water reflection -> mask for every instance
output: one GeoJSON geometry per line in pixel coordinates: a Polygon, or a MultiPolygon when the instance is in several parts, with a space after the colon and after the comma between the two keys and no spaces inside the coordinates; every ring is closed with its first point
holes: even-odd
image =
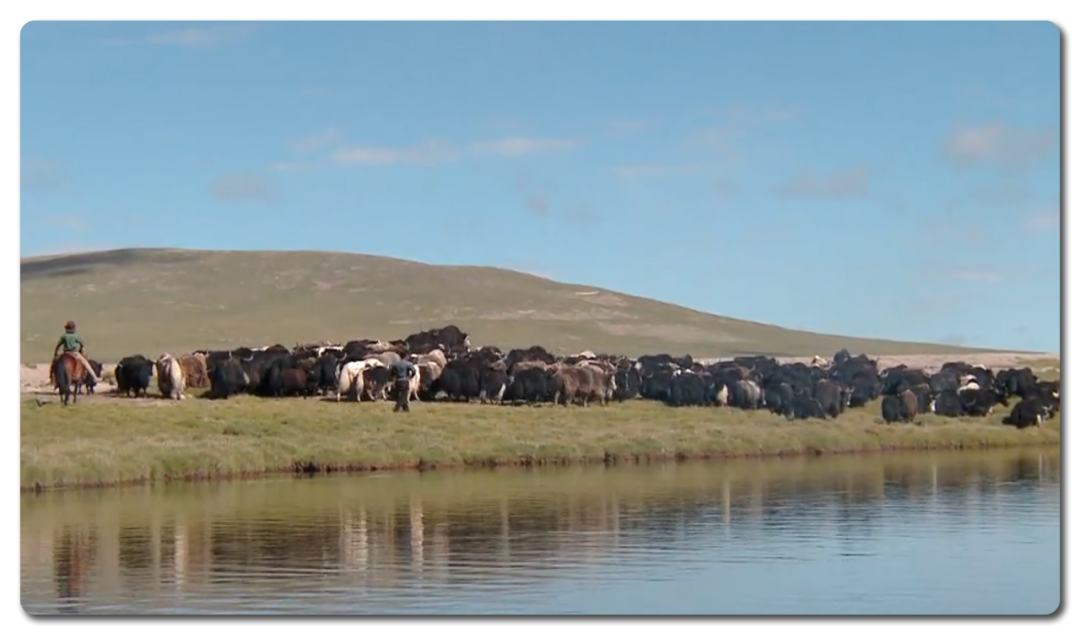
{"type": "Polygon", "coordinates": [[[93,527],[78,527],[64,526],[54,532],[55,552],[53,559],[57,596],[60,601],[60,609],[64,612],[77,612],[77,607],[86,594],[86,586],[88,573],[93,566],[96,555],[96,535],[93,527]]]}
{"type": "MultiPolygon", "coordinates": [[[[986,576],[970,567],[1006,565],[985,552],[1011,553],[1049,529],[1059,538],[1059,453],[1055,450],[932,454],[525,471],[405,474],[205,484],[22,496],[22,598],[28,611],[174,612],[550,612],[554,611],[734,613],[904,613],[903,601],[894,597],[895,607],[848,596],[888,582],[918,593],[885,574],[894,552],[917,540],[935,540],[951,558],[967,551],[945,543],[958,534],[968,541],[982,539],[983,561],[950,561],[977,581],[986,576]],[[834,573],[799,603],[797,590],[781,604],[764,600],[769,584],[792,582],[798,571],[823,564],[834,573]],[[697,575],[713,575],[730,565],[740,565],[745,587],[728,586],[724,595],[697,596],[673,586],[697,575]],[[763,584],[758,595],[751,594],[755,577],[763,584]],[[877,557],[878,562],[838,564],[877,557]]],[[[918,612],[1014,610],[973,587],[951,589],[962,596],[929,600],[930,587],[908,602],[918,612]]],[[[1058,587],[1060,559],[1057,543],[1041,543],[1054,551],[1027,562],[1059,562],[1030,571],[1045,589],[1058,587]]],[[[918,571],[918,583],[926,583],[937,571],[918,571]]],[[[1042,596],[1033,605],[1055,607],[1042,596]]],[[[1018,612],[1040,609],[1015,603],[1018,612]]]]}

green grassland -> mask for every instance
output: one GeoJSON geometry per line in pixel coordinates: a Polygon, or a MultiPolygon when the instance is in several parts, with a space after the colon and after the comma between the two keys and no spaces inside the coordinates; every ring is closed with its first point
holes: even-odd
{"type": "Polygon", "coordinates": [[[128,249],[21,260],[21,361],[38,362],[48,359],[65,320],[75,319],[93,357],[108,362],[134,352],[154,357],[164,352],[181,353],[204,347],[224,348],[327,339],[341,341],[357,338],[392,339],[452,323],[471,333],[474,345],[523,346],[539,344],[561,353],[589,350],[636,355],[660,351],[706,358],[758,353],[777,356],[830,355],[844,346],[857,355],[979,353],[972,348],[824,335],[709,314],[671,304],[592,287],[561,283],[530,275],[491,267],[432,265],[384,257],[330,252],[275,251],[197,251],[154,249],[128,249]]]}
{"type": "Polygon", "coordinates": [[[1060,423],[1057,417],[1043,427],[1020,430],[1000,424],[1006,409],[983,419],[949,419],[924,414],[911,424],[881,424],[879,401],[845,413],[833,421],[789,421],[770,413],[718,408],[670,408],[654,402],[636,401],[602,407],[520,406],[415,403],[410,414],[393,414],[389,403],[326,402],[320,399],[265,399],[243,396],[222,402],[193,398],[176,403],[157,398],[136,400],[104,395],[84,399],[71,408],[27,398],[21,405],[21,485],[22,489],[87,486],[136,482],[247,476],[294,471],[341,471],[374,469],[556,464],[818,454],[913,449],[960,449],[1060,444],[1060,423]]]}

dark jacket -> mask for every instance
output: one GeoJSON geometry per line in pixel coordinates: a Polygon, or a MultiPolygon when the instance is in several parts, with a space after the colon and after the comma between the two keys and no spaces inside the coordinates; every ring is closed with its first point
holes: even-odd
{"type": "Polygon", "coordinates": [[[416,372],[416,366],[412,363],[405,359],[401,359],[390,365],[391,375],[395,381],[408,381],[416,372]]]}

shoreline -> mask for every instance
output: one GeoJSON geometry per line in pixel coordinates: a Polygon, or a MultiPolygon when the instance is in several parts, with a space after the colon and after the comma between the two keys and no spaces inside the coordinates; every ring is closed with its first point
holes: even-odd
{"type": "MultiPolygon", "coordinates": [[[[920,439],[899,437],[891,442],[884,439],[879,444],[865,444],[853,439],[850,445],[785,447],[770,449],[763,447],[753,450],[674,450],[617,452],[598,449],[591,454],[572,456],[543,456],[527,455],[439,460],[419,458],[399,460],[328,460],[300,459],[268,465],[259,469],[199,469],[155,472],[151,475],[111,478],[105,475],[94,480],[39,482],[28,484],[19,483],[19,496],[44,494],[60,491],[109,489],[204,482],[253,481],[284,475],[313,476],[334,474],[423,472],[432,471],[451,472],[501,470],[525,470],[600,465],[615,467],[631,464],[760,460],[774,460],[862,455],[914,455],[937,451],[956,451],[968,453],[995,449],[1061,447],[1061,432],[1054,428],[1019,430],[1002,426],[1002,432],[986,435],[992,428],[986,424],[951,426],[927,426],[917,423],[908,423],[902,426],[926,431],[920,439]]],[[[875,435],[873,429],[853,429],[866,435],[875,435]]],[[[811,423],[803,427],[809,432],[817,431],[811,423]]],[[[633,443],[641,441],[628,436],[625,442],[633,443]]],[[[904,436],[904,431],[892,435],[904,436]]]]}
{"type": "Polygon", "coordinates": [[[953,443],[937,445],[855,448],[813,449],[772,453],[687,454],[682,452],[667,454],[566,458],[548,458],[537,460],[526,458],[494,459],[479,463],[453,463],[441,464],[424,462],[389,464],[331,464],[295,463],[291,466],[275,468],[257,472],[240,472],[165,475],[162,479],[140,479],[45,485],[20,485],[20,495],[59,492],[130,488],[141,486],[209,482],[240,481],[258,481],[291,474],[297,477],[369,473],[396,473],[433,471],[454,472],[494,470],[523,470],[580,466],[606,466],[664,464],[691,462],[746,461],[761,459],[825,458],[839,456],[884,454],[897,455],[945,451],[970,453],[1006,449],[1060,447],[1060,440],[1043,442],[1015,444],[988,444],[966,445],[953,443]]]}

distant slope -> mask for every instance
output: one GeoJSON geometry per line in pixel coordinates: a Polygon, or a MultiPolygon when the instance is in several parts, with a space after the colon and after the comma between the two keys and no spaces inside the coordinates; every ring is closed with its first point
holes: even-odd
{"type": "Polygon", "coordinates": [[[793,355],[830,354],[845,346],[855,354],[938,354],[976,351],[953,346],[863,339],[817,334],[712,315],[670,304],[591,287],[560,283],[521,273],[489,267],[439,266],[382,257],[332,252],[200,251],[153,249],[128,249],[21,260],[21,357],[25,363],[47,360],[67,318],[75,319],[93,357],[112,362],[127,354],[183,353],[201,347],[225,348],[326,339],[342,341],[357,338],[396,339],[417,331],[453,323],[470,333],[473,345],[524,346],[539,344],[556,351],[571,352],[584,349],[631,354],[666,352],[712,357],[746,354],[793,355]]]}

